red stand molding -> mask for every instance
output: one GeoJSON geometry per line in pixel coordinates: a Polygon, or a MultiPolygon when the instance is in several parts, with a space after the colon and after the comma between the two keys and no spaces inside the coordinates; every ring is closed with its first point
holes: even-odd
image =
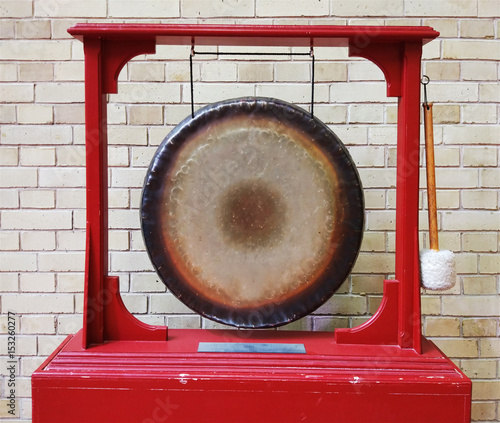
{"type": "Polygon", "coordinates": [[[85,66],[87,182],[87,233],[84,318],[83,330],[68,338],[32,375],[33,423],[102,422],[132,423],[173,422],[235,422],[456,423],[470,422],[471,382],[436,346],[421,336],[418,224],[420,66],[422,45],[440,34],[428,27],[331,26],[242,26],[142,24],[79,24],[68,31],[84,42],[85,66]],[[348,46],[350,56],[364,57],[378,65],[386,77],[388,96],[398,97],[396,245],[396,280],[384,281],[384,295],[380,308],[368,322],[353,329],[338,329],[334,333],[312,332],[215,330],[169,330],[165,327],[146,325],[131,315],[122,303],[117,277],[108,275],[107,131],[106,94],[118,92],[117,79],[122,67],[135,55],[155,52],[157,44],[180,45],[327,46],[348,46]],[[266,353],[220,353],[198,352],[199,342],[226,342],[280,344],[304,344],[305,354],[266,353]]]}

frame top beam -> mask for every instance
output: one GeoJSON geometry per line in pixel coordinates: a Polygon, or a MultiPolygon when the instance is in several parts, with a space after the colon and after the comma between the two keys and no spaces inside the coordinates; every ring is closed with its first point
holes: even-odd
{"type": "Polygon", "coordinates": [[[67,31],[77,39],[90,38],[98,38],[112,40],[124,40],[155,39],[156,44],[173,45],[217,45],[250,46],[300,46],[335,47],[352,45],[362,47],[372,43],[393,43],[413,41],[425,44],[438,36],[438,32],[427,26],[415,26],[411,27],[389,26],[384,27],[376,26],[296,25],[246,25],[162,24],[78,24],[67,31]]]}

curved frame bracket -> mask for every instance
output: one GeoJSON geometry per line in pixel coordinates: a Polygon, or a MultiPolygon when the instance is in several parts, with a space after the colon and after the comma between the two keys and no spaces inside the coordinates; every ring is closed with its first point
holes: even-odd
{"type": "Polygon", "coordinates": [[[101,40],[102,74],[103,93],[118,93],[117,84],[119,73],[129,60],[138,55],[143,54],[154,54],[156,51],[156,41],[154,37],[153,39],[135,40],[129,40],[126,42],[114,40],[101,40]]]}
{"type": "Polygon", "coordinates": [[[337,344],[359,344],[382,345],[398,345],[398,321],[395,317],[398,313],[399,280],[384,280],[383,299],[377,311],[370,320],[359,326],[348,329],[341,328],[335,330],[335,340],[337,344]]]}
{"type": "Polygon", "coordinates": [[[392,97],[397,97],[401,96],[401,91],[402,59],[402,48],[400,43],[393,43],[392,45],[388,45],[388,43],[370,43],[363,47],[361,47],[352,42],[353,43],[349,43],[349,57],[361,57],[369,60],[378,66],[382,71],[386,79],[387,87],[387,96],[392,97]]]}
{"type": "Polygon", "coordinates": [[[166,326],[155,326],[146,324],[139,320],[130,313],[123,302],[120,292],[119,285],[119,278],[116,276],[108,276],[106,282],[108,293],[106,300],[108,302],[107,306],[104,310],[104,336],[107,341],[120,340],[167,341],[168,329],[166,326]]]}

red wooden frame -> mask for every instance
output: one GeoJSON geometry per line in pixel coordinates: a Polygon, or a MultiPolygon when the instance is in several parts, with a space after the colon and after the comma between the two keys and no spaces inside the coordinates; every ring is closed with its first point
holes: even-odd
{"type": "Polygon", "coordinates": [[[439,34],[428,27],[256,26],[79,24],[68,31],[83,41],[85,52],[87,173],[87,265],[85,282],[84,347],[115,339],[166,339],[168,329],[145,325],[131,317],[120,319],[129,313],[120,303],[120,295],[108,277],[107,174],[107,137],[106,94],[117,92],[117,80],[120,70],[132,57],[144,53],[154,53],[156,44],[303,46],[349,46],[349,55],[367,58],[379,66],[387,78],[387,96],[398,96],[398,132],[396,248],[396,282],[385,282],[383,303],[379,312],[367,323],[359,328],[336,331],[335,338],[340,343],[346,342],[380,344],[394,344],[420,352],[421,346],[419,277],[418,262],[418,218],[420,61],[422,44],[439,34]],[[107,304],[102,301],[105,296],[111,298],[107,304]],[[108,308],[114,308],[114,313],[107,313],[108,308]],[[384,323],[376,323],[381,318],[384,323]]]}
{"type": "Polygon", "coordinates": [[[420,423],[434,422],[465,423],[470,421],[471,383],[439,349],[421,335],[418,229],[420,63],[422,45],[439,34],[429,27],[173,25],[127,24],[78,24],[68,32],[84,42],[85,66],[87,177],[87,233],[84,320],[83,329],[66,340],[32,376],[34,423],[96,422],[145,423],[164,421],[187,422],[265,422],[420,423]],[[145,325],[131,315],[121,300],[117,277],[108,275],[107,133],[106,94],[117,92],[118,74],[127,61],[139,54],[154,53],[157,44],[181,45],[324,46],[344,46],[349,48],[349,55],[368,58],[381,68],[386,78],[388,96],[398,97],[396,239],[395,280],[385,281],[383,298],[379,309],[367,323],[355,328],[324,332],[260,331],[173,329],[167,332],[167,327],[145,325]],[[307,354],[285,354],[197,353],[197,345],[201,342],[279,342],[304,344],[307,354]]]}

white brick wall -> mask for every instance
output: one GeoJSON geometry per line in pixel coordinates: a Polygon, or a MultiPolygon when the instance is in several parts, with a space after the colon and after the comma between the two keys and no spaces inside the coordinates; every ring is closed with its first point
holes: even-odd
{"type": "MultiPolygon", "coordinates": [[[[439,219],[441,248],[454,250],[457,258],[458,285],[445,293],[425,293],[422,299],[423,330],[474,380],[472,418],[476,422],[499,421],[499,311],[500,153],[499,149],[500,73],[500,3],[496,0],[312,0],[308,1],[260,0],[171,0],[159,1],[87,0],[2,0],[0,7],[0,356],[5,353],[6,312],[17,311],[21,369],[18,381],[18,416],[11,421],[31,421],[30,374],[67,334],[76,332],[82,325],[85,226],[84,68],[82,44],[65,31],[78,22],[158,22],[235,24],[428,25],[441,32],[441,36],[424,47],[423,71],[432,79],[427,92],[434,107],[439,219]]],[[[109,144],[110,270],[119,276],[125,304],[145,322],[173,327],[221,327],[195,314],[164,290],[146,254],[140,230],[138,209],[144,175],[157,146],[175,125],[190,114],[189,46],[158,46],[156,55],[137,56],[120,72],[119,92],[108,97],[109,144]]],[[[359,170],[365,191],[367,222],[361,252],[352,274],[332,299],[311,315],[283,329],[325,330],[358,325],[376,310],[381,300],[382,280],[394,274],[396,99],[387,97],[382,71],[370,61],[348,57],[346,48],[316,48],[315,115],[329,125],[346,144],[359,170]]],[[[228,98],[257,95],[273,96],[310,108],[310,58],[295,56],[194,56],[195,107],[228,98]]],[[[426,200],[424,188],[420,194],[421,244],[427,243],[426,200]]],[[[5,395],[1,387],[0,420],[5,416],[5,395]]],[[[258,51],[262,48],[246,47],[240,51],[258,51]]],[[[221,47],[219,51],[234,51],[235,47],[221,47]]],[[[212,45],[199,50],[216,52],[212,45]]],[[[280,47],[266,51],[291,51],[280,47]]]]}

